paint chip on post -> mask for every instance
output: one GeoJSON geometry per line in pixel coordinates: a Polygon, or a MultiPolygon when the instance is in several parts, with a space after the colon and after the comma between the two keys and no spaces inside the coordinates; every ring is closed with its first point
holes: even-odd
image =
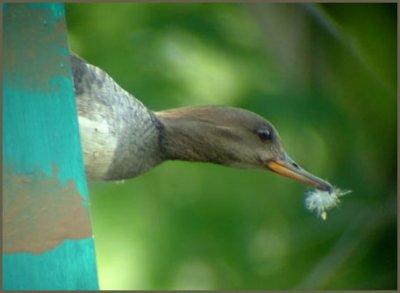
{"type": "Polygon", "coordinates": [[[53,172],[52,176],[48,176],[42,172],[38,172],[35,176],[17,174],[9,167],[4,174],[4,180],[6,183],[4,187],[3,218],[4,216],[3,233],[3,253],[18,253],[25,252],[37,254],[46,252],[56,247],[68,239],[85,239],[92,236],[92,232],[88,207],[87,202],[81,195],[77,189],[73,180],[68,181],[65,185],[61,183],[58,177],[57,168],[53,166],[53,172]]]}

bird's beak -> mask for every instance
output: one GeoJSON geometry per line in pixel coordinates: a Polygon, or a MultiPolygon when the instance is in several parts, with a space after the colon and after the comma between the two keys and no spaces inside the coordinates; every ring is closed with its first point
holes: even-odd
{"type": "Polygon", "coordinates": [[[330,193],[333,189],[332,185],[328,182],[310,173],[303,169],[297,164],[286,154],[283,159],[275,160],[271,160],[266,163],[267,167],[272,171],[281,175],[291,178],[300,182],[311,186],[320,190],[327,191],[330,193]]]}

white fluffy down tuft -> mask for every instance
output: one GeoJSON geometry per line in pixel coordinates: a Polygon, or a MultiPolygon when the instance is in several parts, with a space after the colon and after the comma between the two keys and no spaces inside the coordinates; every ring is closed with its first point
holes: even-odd
{"type": "Polygon", "coordinates": [[[341,197],[351,192],[351,190],[342,190],[336,187],[334,187],[332,192],[323,191],[315,189],[307,192],[305,202],[306,208],[311,211],[316,211],[317,215],[321,217],[325,221],[327,217],[327,211],[334,207],[338,206],[340,202],[340,197],[341,197]]]}

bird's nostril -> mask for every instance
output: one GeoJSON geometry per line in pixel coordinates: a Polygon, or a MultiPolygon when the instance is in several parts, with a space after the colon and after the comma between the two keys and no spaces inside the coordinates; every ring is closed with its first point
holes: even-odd
{"type": "Polygon", "coordinates": [[[300,167],[297,163],[293,162],[291,163],[292,165],[293,166],[298,169],[300,169],[300,167]]]}

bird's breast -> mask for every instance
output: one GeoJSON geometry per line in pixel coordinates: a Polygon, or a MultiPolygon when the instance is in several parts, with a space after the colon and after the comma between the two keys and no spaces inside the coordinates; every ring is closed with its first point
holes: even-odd
{"type": "Polygon", "coordinates": [[[154,115],[143,106],[140,102],[129,97],[123,103],[118,100],[112,105],[106,105],[93,97],[94,96],[77,95],[78,117],[83,153],[85,167],[88,178],[92,180],[120,180],[134,177],[147,171],[156,165],[160,163],[159,152],[158,137],[159,133],[154,115]]]}
{"type": "Polygon", "coordinates": [[[71,56],[80,133],[85,167],[88,178],[98,180],[119,180],[134,177],[152,168],[160,162],[158,121],[154,114],[150,111],[138,100],[118,85],[107,73],[92,65],[88,64],[75,55],[71,56]]]}
{"type": "Polygon", "coordinates": [[[92,120],[83,116],[79,116],[78,119],[79,123],[81,140],[85,165],[86,173],[89,179],[100,179],[104,178],[113,162],[117,146],[117,137],[112,132],[108,123],[102,119],[92,120]]]}

